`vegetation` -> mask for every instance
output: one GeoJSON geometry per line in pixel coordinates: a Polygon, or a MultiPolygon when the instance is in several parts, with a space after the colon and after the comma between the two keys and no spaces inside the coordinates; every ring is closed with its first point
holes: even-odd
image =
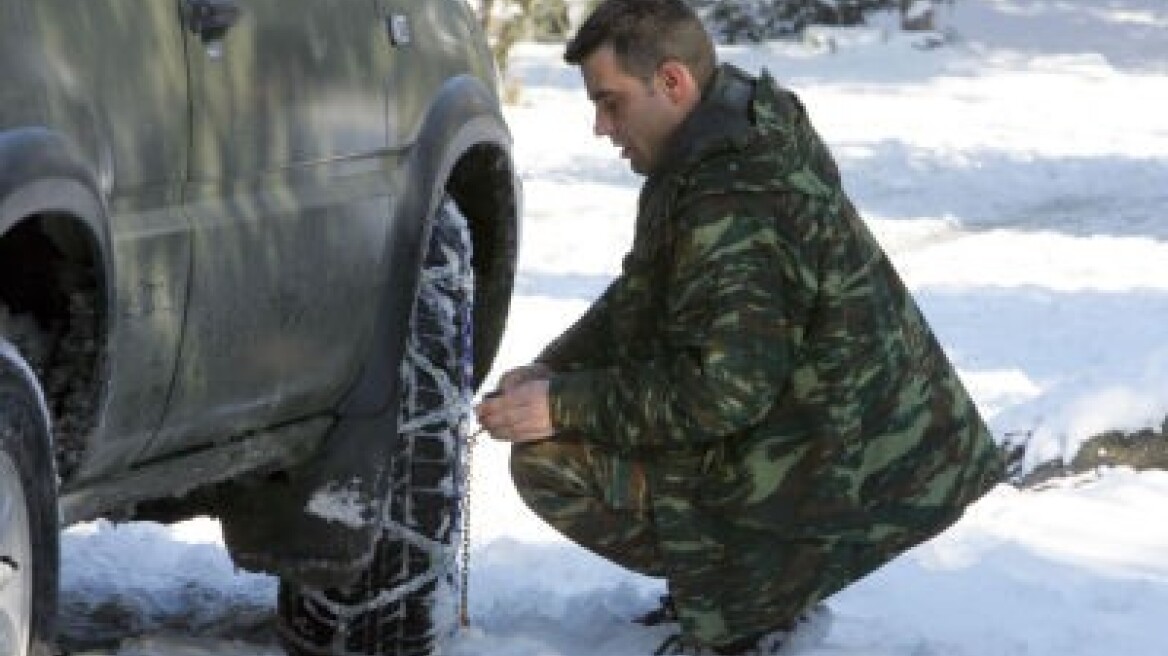
{"type": "MultiPolygon", "coordinates": [[[[853,25],[862,23],[867,12],[885,10],[900,10],[903,29],[918,30],[933,29],[932,16],[936,4],[954,0],[686,0],[698,11],[718,41],[726,44],[796,37],[810,24],[853,25]]],[[[546,42],[564,41],[599,0],[478,0],[478,12],[499,68],[505,79],[508,56],[515,43],[525,39],[546,42]]]]}

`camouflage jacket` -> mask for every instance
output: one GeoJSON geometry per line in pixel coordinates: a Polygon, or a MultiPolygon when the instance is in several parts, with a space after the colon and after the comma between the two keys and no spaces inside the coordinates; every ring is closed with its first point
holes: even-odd
{"type": "Polygon", "coordinates": [[[724,65],[705,97],[672,137],[661,167],[647,179],[641,192],[634,242],[620,274],[595,304],[536,359],[555,370],[549,390],[554,427],[649,464],[651,492],[663,503],[795,539],[829,536],[864,541],[883,525],[917,528],[925,535],[938,532],[1002,477],[1002,462],[982,419],[907,289],[843,191],[836,166],[797,98],[764,72],[758,79],[724,65]]]}

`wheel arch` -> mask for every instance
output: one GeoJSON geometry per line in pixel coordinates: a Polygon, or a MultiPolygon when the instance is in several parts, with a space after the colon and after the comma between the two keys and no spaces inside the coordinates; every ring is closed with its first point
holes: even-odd
{"type": "MultiPolygon", "coordinates": [[[[54,435],[58,471],[65,480],[81,457],[89,434],[97,420],[98,402],[73,407],[67,416],[46,369],[61,363],[48,357],[61,352],[60,343],[75,334],[73,324],[82,318],[75,310],[77,294],[88,296],[83,305],[95,312],[82,317],[97,324],[85,330],[101,338],[109,321],[104,308],[110,307],[108,244],[109,240],[103,205],[90,169],[64,138],[44,128],[28,128],[0,133],[0,303],[15,314],[32,315],[44,338],[43,354],[30,353],[28,358],[42,381],[55,428],[54,435]]],[[[91,349],[75,371],[86,371],[90,379],[83,384],[96,395],[104,378],[101,348],[91,349]]]]}
{"type": "Polygon", "coordinates": [[[44,127],[25,127],[0,132],[0,234],[5,233],[14,224],[31,215],[46,214],[61,214],[71,216],[84,223],[103,253],[108,242],[108,227],[104,220],[104,210],[94,169],[88,165],[80,151],[65,137],[44,127]]]}
{"type": "Polygon", "coordinates": [[[510,133],[496,108],[495,96],[480,79],[465,74],[451,79],[442,88],[411,147],[403,178],[405,184],[396,207],[387,248],[390,265],[386,295],[382,302],[366,367],[344,404],[344,414],[383,413],[396,400],[397,378],[410,311],[417,288],[417,278],[435,209],[447,193],[453,197],[469,221],[474,251],[473,264],[476,273],[474,382],[476,389],[488,374],[502,338],[514,283],[520,234],[521,188],[512,159],[510,133]]]}

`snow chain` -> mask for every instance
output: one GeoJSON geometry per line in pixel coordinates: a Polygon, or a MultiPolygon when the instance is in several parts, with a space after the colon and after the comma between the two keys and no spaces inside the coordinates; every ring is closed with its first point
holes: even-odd
{"type": "MultiPolygon", "coordinates": [[[[460,575],[460,595],[459,622],[461,627],[469,627],[469,585],[471,538],[471,501],[473,474],[472,468],[474,448],[477,443],[479,436],[485,432],[485,427],[480,426],[466,437],[466,451],[464,456],[465,464],[464,469],[465,473],[461,499],[462,533],[462,555],[460,575]]],[[[499,395],[498,390],[486,393],[485,398],[491,398],[499,395]]]]}
{"type": "MultiPolygon", "coordinates": [[[[471,541],[470,530],[471,490],[473,454],[478,435],[484,431],[481,426],[472,432],[468,431],[458,431],[467,434],[465,445],[466,452],[461,457],[464,461],[464,481],[461,492],[460,504],[462,531],[461,541],[462,555],[460,575],[459,625],[463,628],[469,627],[469,580],[471,541]]],[[[465,295],[460,314],[461,326],[461,342],[460,358],[462,385],[466,395],[463,399],[463,426],[468,426],[468,420],[474,416],[472,401],[474,385],[473,338],[473,304],[474,294],[473,271],[468,269],[465,276],[461,278],[463,285],[462,291],[465,295]]],[[[469,259],[471,252],[468,232],[465,252],[469,259]]],[[[458,477],[454,476],[456,487],[458,477]]]]}
{"type": "Polygon", "coordinates": [[[462,522],[462,555],[460,575],[460,592],[459,623],[462,628],[469,627],[469,584],[471,537],[470,533],[471,525],[470,517],[473,455],[478,436],[482,431],[481,427],[466,438],[465,471],[465,481],[462,492],[461,506],[462,522]]]}

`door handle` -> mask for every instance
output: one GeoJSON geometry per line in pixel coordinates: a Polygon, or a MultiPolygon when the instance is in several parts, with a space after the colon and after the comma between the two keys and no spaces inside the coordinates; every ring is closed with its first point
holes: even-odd
{"type": "Polygon", "coordinates": [[[242,12],[235,0],[185,0],[183,4],[183,18],[187,28],[193,33],[201,37],[204,43],[208,43],[221,40],[228,29],[238,21],[242,12]]]}

